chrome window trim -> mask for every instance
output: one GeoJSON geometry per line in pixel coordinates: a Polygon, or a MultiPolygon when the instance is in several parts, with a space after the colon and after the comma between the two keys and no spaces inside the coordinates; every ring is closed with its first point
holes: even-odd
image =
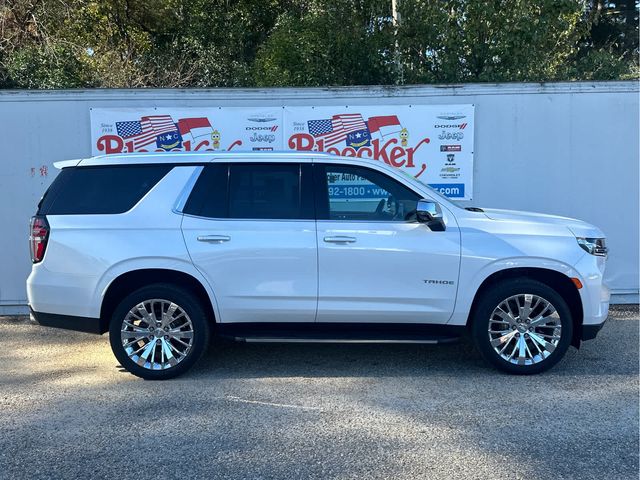
{"type": "Polygon", "coordinates": [[[410,225],[417,224],[421,224],[421,222],[415,221],[404,221],[382,220],[378,221],[374,220],[334,220],[323,219],[319,220],[315,220],[319,223],[339,223],[343,224],[348,223],[369,223],[390,224],[401,225],[405,224],[410,225]]]}
{"type": "Polygon", "coordinates": [[[201,216],[179,212],[174,212],[180,214],[185,217],[189,217],[197,219],[217,221],[222,222],[226,222],[230,221],[235,222],[244,222],[242,221],[253,222],[316,222],[316,220],[312,218],[310,219],[273,219],[251,218],[229,218],[211,217],[201,216]]]}

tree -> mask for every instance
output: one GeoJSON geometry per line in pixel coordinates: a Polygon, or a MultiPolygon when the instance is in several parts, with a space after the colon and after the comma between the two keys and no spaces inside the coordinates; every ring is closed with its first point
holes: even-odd
{"type": "Polygon", "coordinates": [[[390,2],[375,0],[362,0],[356,1],[338,0],[333,2],[319,1],[305,2],[308,6],[293,12],[286,12],[279,17],[271,34],[259,50],[255,65],[254,78],[257,84],[267,86],[302,86],[380,84],[393,83],[392,49],[393,37],[390,21],[390,2]]]}
{"type": "Polygon", "coordinates": [[[578,78],[601,80],[635,78],[640,76],[638,64],[638,22],[639,2],[635,0],[611,1],[591,0],[588,12],[588,18],[589,30],[580,43],[579,51],[571,68],[571,76],[578,78]]]}
{"type": "Polygon", "coordinates": [[[391,22],[391,0],[1,0],[0,5],[0,88],[148,87],[282,86],[521,81],[638,78],[638,2],[634,0],[399,0],[401,21],[397,29],[391,22]]]}
{"type": "Polygon", "coordinates": [[[66,11],[42,0],[5,0],[0,6],[0,87],[45,88],[60,88],[80,86],[88,82],[74,47],[58,35],[66,20],[66,11]]]}
{"type": "Polygon", "coordinates": [[[400,50],[407,83],[436,83],[492,81],[542,81],[562,78],[562,73],[568,60],[574,53],[579,39],[585,34],[586,24],[582,21],[583,13],[582,1],[576,0],[545,0],[534,2],[522,0],[448,0],[444,2],[431,2],[427,0],[417,0],[401,3],[402,24],[398,32],[400,50]]]}

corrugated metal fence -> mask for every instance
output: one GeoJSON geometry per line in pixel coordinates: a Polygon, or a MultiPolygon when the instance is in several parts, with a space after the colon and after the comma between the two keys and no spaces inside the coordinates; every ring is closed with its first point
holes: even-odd
{"type": "Polygon", "coordinates": [[[488,207],[528,210],[579,218],[598,225],[608,234],[611,253],[606,279],[618,301],[637,302],[639,287],[639,83],[630,81],[532,84],[474,84],[433,86],[273,89],[18,91],[0,91],[0,288],[0,313],[25,311],[26,300],[25,283],[30,267],[27,243],[28,221],[39,198],[55,176],[53,161],[90,156],[89,110],[98,107],[182,107],[336,105],[475,104],[475,137],[474,200],[460,203],[488,207]]]}

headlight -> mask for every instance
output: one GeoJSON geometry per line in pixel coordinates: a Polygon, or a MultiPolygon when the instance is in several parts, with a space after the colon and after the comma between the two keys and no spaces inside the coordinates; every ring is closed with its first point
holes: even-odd
{"type": "Polygon", "coordinates": [[[590,254],[598,256],[606,257],[608,250],[605,244],[605,238],[593,238],[577,237],[577,241],[581,248],[590,254]]]}

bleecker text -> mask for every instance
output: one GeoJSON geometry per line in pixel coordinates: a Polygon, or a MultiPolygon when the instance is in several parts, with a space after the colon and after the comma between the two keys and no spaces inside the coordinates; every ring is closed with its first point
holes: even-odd
{"type": "Polygon", "coordinates": [[[429,143],[430,139],[425,137],[412,147],[403,147],[398,145],[399,141],[395,137],[383,143],[378,139],[371,140],[371,147],[361,147],[357,150],[352,147],[348,147],[341,149],[334,147],[330,147],[325,149],[324,140],[315,138],[311,135],[306,133],[296,133],[289,138],[288,145],[290,149],[302,151],[315,151],[322,152],[349,157],[372,158],[376,160],[383,160],[386,164],[396,167],[412,168],[415,166],[414,157],[415,153],[421,146],[429,143]]]}

